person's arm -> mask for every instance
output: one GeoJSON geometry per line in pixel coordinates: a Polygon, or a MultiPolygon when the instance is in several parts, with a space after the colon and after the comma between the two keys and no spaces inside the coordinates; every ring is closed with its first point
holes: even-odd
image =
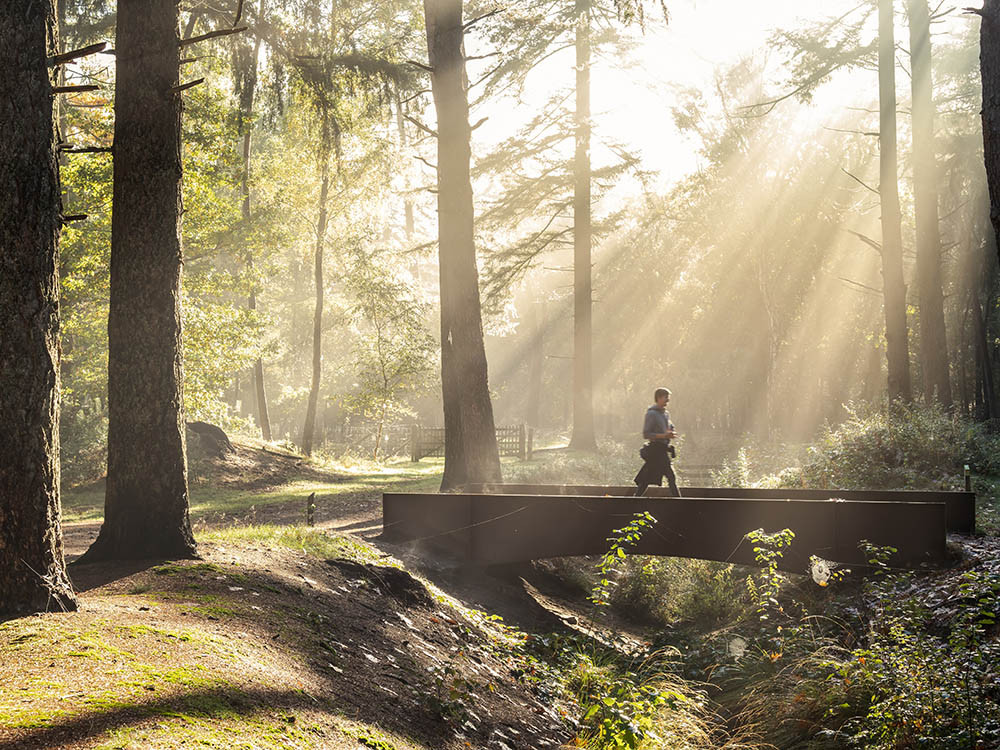
{"type": "Polygon", "coordinates": [[[652,431],[656,428],[654,415],[647,413],[645,418],[643,434],[643,438],[648,440],[655,439],[668,439],[675,436],[672,429],[668,424],[668,431],[661,433],[652,431]]]}

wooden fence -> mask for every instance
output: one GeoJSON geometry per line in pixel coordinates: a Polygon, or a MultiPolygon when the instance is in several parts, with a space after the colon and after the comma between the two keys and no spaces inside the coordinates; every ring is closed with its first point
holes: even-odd
{"type": "MultiPolygon", "coordinates": [[[[496,437],[500,456],[514,456],[524,460],[531,457],[533,438],[533,429],[521,425],[496,428],[496,437]]],[[[416,462],[425,457],[444,457],[445,432],[444,428],[428,428],[412,425],[410,435],[411,461],[416,462]]]]}

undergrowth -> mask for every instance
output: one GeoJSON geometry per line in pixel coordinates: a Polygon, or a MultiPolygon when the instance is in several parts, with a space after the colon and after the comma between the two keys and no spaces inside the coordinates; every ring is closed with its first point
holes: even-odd
{"type": "Polygon", "coordinates": [[[777,470],[752,441],[744,446],[716,477],[717,483],[724,486],[798,487],[854,489],[957,489],[962,486],[964,465],[968,464],[973,473],[989,476],[1000,475],[1000,435],[991,432],[982,424],[945,412],[940,406],[894,403],[888,408],[862,404],[847,404],[849,418],[837,426],[826,426],[815,443],[807,448],[789,468],[777,470]]]}

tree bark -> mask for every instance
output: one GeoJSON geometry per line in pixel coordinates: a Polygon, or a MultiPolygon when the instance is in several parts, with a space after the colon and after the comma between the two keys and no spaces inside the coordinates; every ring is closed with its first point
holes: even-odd
{"type": "MultiPolygon", "coordinates": [[[[252,216],[250,187],[251,167],[253,109],[254,105],[261,37],[257,35],[244,77],[240,103],[239,126],[242,136],[241,215],[245,228],[249,229],[252,216]]],[[[262,358],[258,357],[255,362],[253,370],[253,377],[256,395],[257,419],[264,441],[272,441],[272,435],[268,411],[262,358]]],[[[247,249],[247,265],[252,287],[248,301],[248,308],[255,312],[257,307],[255,267],[252,249],[247,249]]],[[[265,8],[265,0],[261,0],[257,16],[258,23],[262,20],[265,8]]]]}
{"type": "MultiPolygon", "coordinates": [[[[408,164],[404,167],[404,193],[403,197],[404,205],[404,230],[407,243],[412,242],[415,226],[414,206],[410,192],[411,188],[410,171],[408,164]]],[[[398,84],[394,88],[395,109],[397,130],[400,141],[400,151],[406,158],[409,144],[409,139],[404,118],[404,106],[398,84]]]]}
{"type": "Polygon", "coordinates": [[[449,490],[466,483],[500,481],[501,473],[492,406],[489,392],[473,229],[473,199],[470,179],[471,137],[463,39],[462,0],[423,0],[433,95],[438,124],[438,199],[442,369],[442,385],[445,433],[445,465],[441,490],[449,490]]]}
{"type": "MultiPolygon", "coordinates": [[[[312,454],[317,409],[321,379],[322,361],[322,321],[324,302],[324,289],[323,270],[324,244],[328,223],[327,207],[329,188],[329,150],[322,144],[320,151],[321,182],[314,259],[315,301],[313,336],[312,379],[303,432],[302,449],[307,456],[312,454]]],[[[323,137],[326,142],[328,127],[325,121],[323,137]]]]}
{"type": "Polygon", "coordinates": [[[991,420],[1000,419],[1000,402],[998,404],[993,374],[992,359],[990,354],[986,328],[982,307],[974,294],[971,302],[976,352],[976,360],[980,370],[979,374],[982,385],[981,389],[984,415],[991,420]]]}
{"type": "Polygon", "coordinates": [[[532,306],[535,318],[531,341],[529,366],[528,389],[525,412],[525,422],[532,427],[539,427],[541,401],[543,386],[544,350],[545,331],[544,302],[535,302],[532,306]]]}
{"type": "Polygon", "coordinates": [[[982,9],[976,12],[981,16],[980,39],[980,66],[982,86],[982,124],[984,147],[984,157],[990,204],[990,217],[994,232],[997,252],[1000,260],[1000,0],[984,0],[982,9]]]}
{"type": "Polygon", "coordinates": [[[0,137],[0,617],[77,606],[64,566],[60,517],[58,432],[59,424],[59,325],[57,255],[61,206],[48,56],[57,52],[54,9],[51,0],[12,0],[0,25],[0,137]]]}
{"type": "Polygon", "coordinates": [[[952,399],[942,286],[941,247],[938,210],[937,173],[933,126],[934,116],[929,12],[925,0],[909,0],[909,30],[911,57],[912,127],[913,170],[916,232],[917,282],[920,315],[922,382],[925,402],[930,403],[936,398],[947,410],[952,407],[952,399]]]}
{"type": "Polygon", "coordinates": [[[592,356],[591,181],[590,143],[591,137],[590,89],[590,0],[575,0],[576,30],[576,89],[574,180],[574,331],[573,394],[573,428],[570,447],[581,450],[597,450],[594,422],[592,356]]]}
{"type": "Polygon", "coordinates": [[[882,243],[881,247],[888,378],[888,393],[890,401],[898,399],[908,401],[912,398],[909,364],[906,313],[906,290],[903,272],[901,226],[898,190],[896,121],[895,58],[892,0],[879,0],[879,22],[880,188],[882,243]]]}
{"type": "Polygon", "coordinates": [[[85,555],[84,560],[183,557],[195,555],[195,545],[189,519],[181,347],[180,291],[182,259],[180,230],[182,169],[180,133],[181,97],[173,88],[178,82],[178,0],[122,0],[117,12],[114,163],[108,370],[108,467],[104,522],[97,539],[85,555]]]}

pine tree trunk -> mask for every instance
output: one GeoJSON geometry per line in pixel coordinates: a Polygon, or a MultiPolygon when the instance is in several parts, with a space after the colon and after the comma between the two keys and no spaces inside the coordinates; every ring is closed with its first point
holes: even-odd
{"type": "Polygon", "coordinates": [[[59,326],[57,252],[61,203],[54,135],[51,86],[47,57],[56,52],[54,11],[51,0],[11,0],[0,22],[0,184],[0,617],[56,609],[76,609],[75,597],[65,572],[60,519],[58,430],[59,426],[59,326]]]}
{"type": "Polygon", "coordinates": [[[438,124],[438,191],[442,382],[445,435],[445,465],[441,488],[446,491],[467,483],[500,481],[501,473],[492,406],[489,392],[473,229],[473,202],[470,175],[471,146],[463,40],[462,0],[424,0],[429,62],[433,70],[431,79],[438,124]]]}
{"type": "Polygon", "coordinates": [[[977,362],[979,366],[982,386],[981,390],[984,416],[990,420],[1000,419],[1000,403],[997,402],[997,398],[993,374],[993,370],[983,313],[982,309],[978,301],[974,300],[972,306],[972,310],[975,340],[977,352],[977,362]]]}
{"type": "Polygon", "coordinates": [[[983,7],[978,12],[981,17],[980,40],[980,65],[982,88],[982,124],[984,147],[984,157],[990,201],[990,217],[996,240],[996,248],[1000,259],[1000,0],[983,0],[983,7]]]}
{"type": "Polygon", "coordinates": [[[941,245],[938,218],[937,172],[933,126],[934,114],[929,16],[926,0],[909,0],[909,30],[911,57],[912,125],[913,170],[916,234],[917,280],[920,316],[922,380],[925,403],[931,403],[935,398],[949,410],[952,405],[948,350],[946,340],[941,264],[941,245]]]}
{"type": "MultiPolygon", "coordinates": [[[[404,171],[403,199],[404,203],[404,227],[407,244],[412,241],[415,228],[415,222],[413,201],[410,193],[411,187],[410,172],[407,167],[404,171]]],[[[400,152],[405,154],[409,144],[409,140],[404,117],[404,107],[399,89],[398,83],[394,91],[396,122],[400,143],[400,152]]]]}
{"type": "MultiPolygon", "coordinates": [[[[324,302],[324,281],[323,277],[324,245],[328,222],[327,206],[329,190],[329,153],[324,144],[321,148],[321,181],[314,260],[315,302],[313,335],[312,377],[303,432],[302,450],[305,455],[312,455],[316,417],[321,380],[322,362],[322,321],[324,302]]],[[[326,137],[327,128],[324,122],[324,141],[326,137]]]]}
{"type": "Polygon", "coordinates": [[[178,84],[178,0],[130,0],[119,3],[117,15],[114,162],[108,373],[108,466],[104,525],[84,560],[182,557],[196,554],[189,518],[185,433],[182,387],[180,286],[182,259],[180,234],[181,194],[180,94],[171,89],[178,84]]]}
{"type": "Polygon", "coordinates": [[[898,192],[896,122],[895,55],[892,0],[879,0],[879,19],[880,189],[882,240],[881,250],[888,373],[888,394],[890,400],[900,399],[908,401],[912,398],[909,365],[906,313],[906,290],[903,272],[902,254],[901,221],[898,192]]]}
{"type": "Polygon", "coordinates": [[[868,349],[867,361],[866,365],[867,373],[865,387],[865,399],[871,403],[878,402],[882,393],[882,372],[881,365],[882,359],[881,348],[878,344],[878,333],[873,336],[872,344],[868,349]]]}
{"type": "MultiPolygon", "coordinates": [[[[252,143],[252,128],[253,112],[261,38],[259,35],[255,40],[244,80],[240,104],[239,129],[242,135],[241,216],[245,227],[249,228],[252,216],[250,187],[252,143]]],[[[262,357],[257,357],[253,369],[253,377],[256,395],[257,419],[264,441],[272,441],[272,435],[267,403],[262,357]]],[[[252,312],[257,310],[256,284],[253,251],[248,249],[247,254],[248,271],[253,285],[248,301],[248,307],[252,312]]],[[[265,8],[265,0],[261,0],[257,15],[258,23],[262,20],[265,8]]]]}
{"type": "Polygon", "coordinates": [[[590,96],[590,0],[575,0],[576,28],[576,89],[574,180],[574,328],[573,395],[573,427],[570,447],[581,450],[596,450],[593,404],[592,340],[591,205],[591,172],[590,151],[591,129],[590,96]]]}
{"type": "Polygon", "coordinates": [[[543,303],[536,302],[533,306],[535,321],[531,342],[528,387],[525,415],[525,422],[532,427],[538,427],[540,419],[540,409],[543,385],[544,349],[545,332],[544,311],[543,303]]]}

